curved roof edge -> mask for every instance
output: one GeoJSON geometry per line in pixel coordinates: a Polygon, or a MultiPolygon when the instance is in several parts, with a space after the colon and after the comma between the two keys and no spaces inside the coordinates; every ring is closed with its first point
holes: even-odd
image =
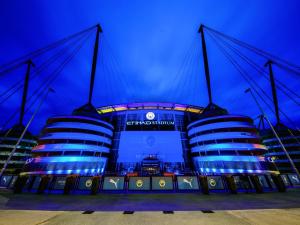
{"type": "Polygon", "coordinates": [[[145,110],[154,109],[171,110],[189,112],[199,114],[203,113],[204,107],[195,106],[186,104],[175,103],[161,102],[140,102],[138,103],[117,104],[115,105],[98,107],[96,111],[100,114],[103,114],[121,111],[147,109],[145,110]]]}

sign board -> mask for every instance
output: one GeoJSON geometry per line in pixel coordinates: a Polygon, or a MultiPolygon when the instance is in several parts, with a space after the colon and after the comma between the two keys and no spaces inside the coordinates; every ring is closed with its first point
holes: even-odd
{"type": "Polygon", "coordinates": [[[8,187],[11,180],[13,176],[9,175],[5,175],[1,177],[0,184],[1,187],[8,187]]]}
{"type": "Polygon", "coordinates": [[[128,126],[133,126],[142,125],[146,126],[153,125],[173,125],[176,123],[173,121],[127,121],[126,124],[128,126]]]}
{"type": "Polygon", "coordinates": [[[288,175],[280,175],[285,185],[286,186],[290,186],[291,185],[289,180],[287,176],[288,175]]]}
{"type": "Polygon", "coordinates": [[[104,177],[103,190],[123,190],[124,188],[124,177],[114,177],[108,176],[110,177],[104,177]]]}
{"type": "Polygon", "coordinates": [[[242,189],[247,190],[251,189],[251,184],[248,177],[246,176],[233,176],[234,178],[234,180],[238,189],[242,189]]]}
{"type": "Polygon", "coordinates": [[[267,175],[267,176],[272,188],[275,189],[276,187],[276,185],[273,180],[271,175],[267,175]]]}
{"type": "MultiPolygon", "coordinates": [[[[41,176],[37,176],[33,178],[34,180],[32,187],[32,189],[36,190],[36,188],[37,190],[41,181],[41,176]]],[[[28,180],[29,182],[29,179],[28,180]]]]}
{"type": "Polygon", "coordinates": [[[62,176],[60,177],[56,177],[53,189],[56,190],[63,190],[65,186],[66,182],[66,177],[62,177],[62,176]]]}
{"type": "Polygon", "coordinates": [[[195,176],[177,176],[177,182],[179,191],[180,190],[199,190],[199,186],[197,177],[195,176]]]}
{"type": "Polygon", "coordinates": [[[243,188],[242,187],[241,181],[239,176],[233,176],[234,180],[235,183],[237,188],[239,189],[243,188]]]}
{"type": "Polygon", "coordinates": [[[129,190],[150,190],[150,177],[130,177],[129,182],[129,190]]]}
{"type": "Polygon", "coordinates": [[[92,184],[92,177],[80,177],[79,180],[78,189],[81,190],[91,190],[92,184]]]}
{"type": "Polygon", "coordinates": [[[300,185],[300,180],[298,176],[296,175],[298,174],[290,174],[288,175],[290,182],[291,180],[292,185],[300,185]]]}
{"type": "Polygon", "coordinates": [[[258,176],[259,180],[260,183],[263,188],[270,188],[270,187],[267,181],[265,176],[264,175],[260,175],[258,176]]]}
{"type": "Polygon", "coordinates": [[[162,177],[152,177],[152,190],[173,190],[173,178],[171,177],[164,177],[160,176],[162,177]]]}
{"type": "Polygon", "coordinates": [[[18,177],[19,176],[13,176],[13,179],[12,177],[11,181],[9,185],[9,188],[13,188],[16,181],[18,177]]]}
{"type": "Polygon", "coordinates": [[[209,176],[207,177],[208,185],[209,189],[214,190],[223,190],[224,188],[223,180],[222,180],[221,176],[209,176]]]}

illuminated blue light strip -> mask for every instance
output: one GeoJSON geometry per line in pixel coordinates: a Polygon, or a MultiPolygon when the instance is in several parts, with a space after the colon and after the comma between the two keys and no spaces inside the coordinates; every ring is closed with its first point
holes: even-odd
{"type": "Polygon", "coordinates": [[[38,175],[45,174],[58,175],[63,174],[68,175],[66,174],[71,174],[88,175],[86,174],[93,175],[102,174],[104,170],[104,166],[103,168],[90,169],[86,169],[64,170],[56,170],[38,171],[23,173],[26,174],[35,175],[40,174],[38,175]]]}
{"type": "Polygon", "coordinates": [[[95,151],[105,152],[109,152],[109,148],[103,146],[99,146],[87,144],[46,144],[44,145],[39,145],[33,148],[33,151],[65,151],[76,150],[95,151]]]}
{"type": "MultiPolygon", "coordinates": [[[[266,153],[265,155],[266,157],[270,156],[279,155],[285,155],[286,157],[286,153],[284,152],[269,152],[271,153],[266,153]]],[[[288,151],[289,155],[295,154],[299,154],[299,151],[289,151],[289,153],[288,151]]]]}
{"type": "Polygon", "coordinates": [[[55,122],[50,124],[45,128],[80,128],[88,130],[98,131],[109,135],[111,136],[113,135],[113,131],[107,128],[97,125],[90,124],[86,123],[78,122],[55,122]]]}
{"type": "MultiPolygon", "coordinates": [[[[192,126],[202,122],[207,121],[218,119],[229,119],[226,121],[231,121],[232,118],[236,119],[237,118],[241,119],[240,123],[241,122],[244,123],[246,122],[241,120],[248,117],[244,116],[234,115],[228,114],[230,115],[225,115],[210,117],[198,120],[191,123],[187,126],[188,129],[192,126]]],[[[215,122],[210,123],[213,124],[217,122],[215,122]]]]}
{"type": "Polygon", "coordinates": [[[59,156],[55,157],[46,157],[34,158],[34,163],[41,163],[39,162],[46,163],[50,163],[57,162],[61,163],[68,162],[106,162],[106,158],[98,157],[91,157],[73,156],[59,156]]]}
{"type": "Polygon", "coordinates": [[[67,139],[65,140],[72,139],[84,141],[83,140],[102,142],[109,144],[111,144],[111,139],[109,138],[97,135],[85,133],[76,133],[64,132],[61,132],[57,133],[48,133],[40,138],[39,140],[59,139],[67,139]]]}
{"type": "Polygon", "coordinates": [[[194,160],[196,160],[200,162],[204,162],[207,161],[211,162],[224,161],[233,161],[240,162],[238,161],[247,162],[254,162],[265,161],[264,157],[250,156],[200,156],[198,157],[194,157],[194,160]]]}
{"type": "Polygon", "coordinates": [[[189,136],[190,136],[198,132],[200,132],[214,129],[225,128],[254,128],[254,126],[252,124],[238,121],[228,121],[226,122],[220,122],[213,124],[208,124],[202,125],[198,127],[195,127],[189,130],[188,135],[189,136]]]}
{"type": "Polygon", "coordinates": [[[245,169],[225,169],[209,168],[200,168],[200,172],[203,173],[207,173],[222,174],[235,173],[233,174],[240,173],[240,174],[247,173],[254,173],[252,174],[259,173],[265,173],[270,171],[263,170],[259,170],[245,169]]]}
{"type": "Polygon", "coordinates": [[[267,148],[265,145],[248,143],[224,143],[220,144],[210,144],[206,145],[198,146],[191,148],[192,152],[206,151],[213,150],[219,150],[217,149],[226,150],[254,150],[258,149],[263,150],[267,150],[267,148]]]}
{"type": "Polygon", "coordinates": [[[196,137],[191,138],[190,143],[191,144],[198,142],[214,140],[223,139],[233,139],[237,138],[250,139],[257,139],[258,137],[257,135],[250,132],[236,132],[230,131],[232,132],[221,132],[205,134],[196,136],[196,137]]]}
{"type": "MultiPolygon", "coordinates": [[[[100,123],[110,126],[112,128],[113,128],[113,124],[112,126],[111,124],[107,122],[102,120],[96,119],[90,117],[82,116],[77,116],[72,115],[68,116],[58,116],[50,118],[53,120],[58,119],[64,120],[62,119],[74,119],[75,122],[76,119],[80,119],[78,120],[82,119],[87,121],[86,123],[88,123],[88,121],[94,121],[100,123]]],[[[59,122],[61,121],[56,121],[59,122]]]]}

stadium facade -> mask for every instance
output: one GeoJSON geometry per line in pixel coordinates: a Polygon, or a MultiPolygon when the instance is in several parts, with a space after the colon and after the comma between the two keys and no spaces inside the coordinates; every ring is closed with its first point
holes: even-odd
{"type": "Polygon", "coordinates": [[[81,115],[61,116],[49,118],[42,132],[37,146],[33,148],[33,158],[27,162],[24,174],[63,174],[96,175],[113,173],[120,175],[135,173],[140,176],[161,175],[168,173],[180,175],[191,174],[217,175],[224,174],[265,174],[276,173],[265,160],[263,156],[267,149],[263,144],[253,123],[249,117],[233,115],[222,112],[221,115],[207,116],[203,108],[179,104],[152,102],[154,103],[136,103],[97,108],[98,119],[81,115]]]}
{"type": "MultiPolygon", "coordinates": [[[[38,139],[37,144],[32,150],[32,157],[27,160],[20,176],[1,176],[1,182],[5,179],[5,186],[13,186],[10,182],[6,183],[8,179],[16,181],[15,191],[34,190],[41,193],[47,190],[63,190],[67,194],[72,190],[91,191],[96,194],[99,190],[138,190],[142,191],[149,190],[201,190],[207,194],[209,189],[222,190],[226,189],[235,194],[238,188],[245,190],[254,189],[261,194],[264,188],[270,190],[276,188],[280,191],[285,191],[285,186],[292,185],[300,185],[299,177],[294,174],[282,181],[278,165],[272,160],[265,160],[269,153],[253,123],[252,119],[246,116],[229,114],[226,110],[214,104],[212,100],[210,77],[203,25],[198,29],[201,35],[203,58],[209,102],[206,108],[182,104],[153,102],[125,104],[95,108],[92,104],[92,99],[96,70],[99,40],[102,29],[97,25],[91,74],[88,103],[73,111],[72,115],[51,117],[47,121],[38,139]]],[[[24,88],[22,107],[20,119],[21,125],[24,112],[27,88],[24,88]]],[[[34,139],[27,150],[36,144],[34,139]]],[[[24,163],[24,156],[20,161],[20,165],[24,163]]],[[[29,77],[29,68],[25,77],[29,77]]],[[[28,78],[24,86],[28,87],[28,78]]]]}

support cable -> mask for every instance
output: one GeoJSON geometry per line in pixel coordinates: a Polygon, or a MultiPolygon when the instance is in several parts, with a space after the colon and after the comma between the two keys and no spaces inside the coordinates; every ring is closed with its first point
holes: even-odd
{"type": "Polygon", "coordinates": [[[274,55],[260,49],[250,45],[237,39],[223,33],[206,26],[203,27],[205,28],[235,43],[250,50],[255,53],[260,55],[268,60],[272,58],[274,62],[279,61],[285,64],[298,70],[300,70],[300,66],[296,65],[291,63],[286,60],[280,58],[274,55]]]}
{"type": "Polygon", "coordinates": [[[294,162],[290,156],[290,155],[286,149],[279,136],[272,124],[268,118],[260,105],[251,91],[251,89],[250,88],[250,93],[254,99],[260,110],[264,118],[265,118],[269,125],[274,135],[278,141],[287,158],[290,163],[292,168],[298,176],[300,179],[300,174],[297,168],[294,163],[294,162]]]}
{"type": "MultiPolygon", "coordinates": [[[[257,90],[256,87],[258,87],[259,89],[259,85],[257,83],[252,80],[252,82],[255,84],[253,85],[249,79],[250,76],[248,75],[246,71],[242,69],[242,68],[233,57],[229,55],[229,54],[216,40],[212,35],[211,37],[217,46],[224,55],[229,61],[237,70],[243,77],[255,92],[259,97],[267,106],[271,111],[271,112],[275,113],[275,112],[269,103],[265,101],[265,100],[257,90]]],[[[281,110],[279,110],[282,115],[284,115],[289,122],[294,125],[295,123],[281,110]]]]}
{"type": "Polygon", "coordinates": [[[36,50],[18,58],[11,61],[0,66],[0,73],[2,73],[10,68],[6,68],[10,66],[11,67],[15,66],[15,64],[26,61],[28,58],[32,58],[32,59],[42,54],[55,48],[60,45],[65,43],[74,38],[84,33],[94,29],[96,28],[96,26],[92,26],[92,27],[86,29],[71,35],[59,40],[44,47],[36,50]]]}
{"type": "MultiPolygon", "coordinates": [[[[126,77],[127,77],[124,73],[121,66],[119,61],[115,54],[113,53],[115,52],[111,46],[110,42],[109,41],[106,37],[104,33],[102,36],[103,42],[103,51],[105,51],[105,47],[107,47],[106,55],[108,52],[111,53],[112,59],[113,64],[114,64],[116,69],[120,75],[119,79],[123,82],[126,87],[127,87],[126,90],[128,90],[130,95],[131,95],[134,93],[134,89],[133,87],[126,77]]],[[[131,97],[133,97],[132,95],[131,97]]]]}
{"type": "MultiPolygon", "coordinates": [[[[45,90],[50,87],[50,86],[57,78],[60,73],[64,68],[73,58],[82,47],[83,45],[91,35],[93,33],[89,33],[91,34],[89,35],[76,47],[74,49],[68,57],[54,70],[44,81],[42,85],[38,87],[28,99],[28,102],[30,102],[30,104],[25,111],[26,114],[29,110],[36,102],[42,94],[44,90],[45,90]],[[34,100],[31,101],[32,98],[35,97],[34,100]]],[[[6,122],[3,126],[4,127],[6,127],[11,120],[16,116],[16,114],[15,112],[6,122]]]]}
{"type": "MultiPolygon", "coordinates": [[[[300,176],[299,172],[290,156],[288,152],[284,146],[280,138],[274,128],[270,121],[257,101],[252,92],[251,93],[252,95],[258,105],[259,108],[262,114],[267,121],[272,130],[272,131],[280,144],[288,159],[292,167],[298,176],[300,177],[300,176]]],[[[241,68],[236,62],[228,53],[225,49],[216,42],[216,43],[220,49],[227,58],[232,64],[238,66],[235,68],[239,68],[238,70],[243,77],[245,77],[243,73],[241,72],[244,70],[240,70],[241,68]]],[[[253,86],[248,80],[249,85],[252,87],[253,86]]],[[[247,80],[249,79],[245,79],[247,80]]],[[[250,90],[251,92],[251,89],[250,90]]]]}
{"type": "MultiPolygon", "coordinates": [[[[233,46],[228,42],[227,42],[223,39],[222,39],[218,36],[212,33],[211,33],[214,37],[220,41],[234,52],[245,61],[253,68],[259,73],[262,73],[263,77],[269,81],[270,81],[266,71],[258,65],[255,62],[245,55],[242,54],[238,49],[233,46]]],[[[280,90],[288,97],[292,99],[295,103],[299,105],[300,103],[296,102],[292,96],[283,89],[284,88],[293,94],[297,97],[300,98],[300,95],[299,95],[295,92],[287,87],[284,83],[277,79],[274,80],[276,80],[276,84],[278,83],[283,86],[282,87],[278,85],[275,86],[280,90]]],[[[275,64],[279,65],[276,63],[275,63],[275,64]]],[[[208,32],[210,32],[209,30],[208,32]]]]}
{"type": "Polygon", "coordinates": [[[260,90],[265,96],[270,101],[272,102],[272,98],[266,93],[264,89],[263,89],[254,81],[252,77],[248,75],[246,71],[234,60],[232,56],[230,56],[228,52],[224,49],[224,47],[219,44],[215,38],[208,33],[209,35],[216,44],[221,51],[233,65],[235,65],[236,68],[240,68],[238,70],[240,73],[244,78],[246,80],[250,83],[253,82],[260,90]]]}
{"type": "MultiPolygon", "coordinates": [[[[247,72],[242,69],[241,67],[233,57],[229,55],[229,54],[212,36],[212,38],[215,42],[219,48],[225,56],[231,63],[239,72],[255,92],[258,97],[265,103],[271,112],[275,113],[272,106],[266,102],[264,98],[260,95],[256,88],[256,86],[259,87],[259,85],[258,85],[254,82],[255,85],[252,84],[248,78],[251,76],[247,75],[247,72]]],[[[293,126],[295,123],[281,110],[279,110],[286,118],[293,126]]],[[[299,142],[299,141],[294,134],[293,134],[291,130],[290,132],[296,141],[299,142]]],[[[296,128],[299,132],[299,128],[297,127],[296,128]]]]}
{"type": "Polygon", "coordinates": [[[12,150],[9,155],[7,159],[0,172],[0,176],[1,178],[8,165],[11,159],[19,146],[27,131],[29,127],[33,121],[36,115],[39,111],[42,105],[42,104],[47,97],[49,92],[52,90],[50,89],[49,88],[43,97],[40,102],[30,119],[26,126],[17,142],[12,150]]]}
{"type": "MultiPolygon", "coordinates": [[[[30,79],[31,81],[41,74],[44,70],[48,68],[48,66],[55,62],[56,61],[66,53],[71,45],[75,44],[80,41],[90,33],[84,33],[86,34],[82,36],[77,40],[73,40],[73,42],[69,43],[65,47],[45,61],[37,68],[33,71],[30,79]]],[[[22,81],[24,80],[20,80],[14,84],[8,89],[2,93],[0,95],[0,99],[3,98],[5,98],[0,101],[0,105],[3,103],[16,93],[16,92],[22,88],[22,81]],[[9,92],[12,91],[11,93],[9,92]]]]}

